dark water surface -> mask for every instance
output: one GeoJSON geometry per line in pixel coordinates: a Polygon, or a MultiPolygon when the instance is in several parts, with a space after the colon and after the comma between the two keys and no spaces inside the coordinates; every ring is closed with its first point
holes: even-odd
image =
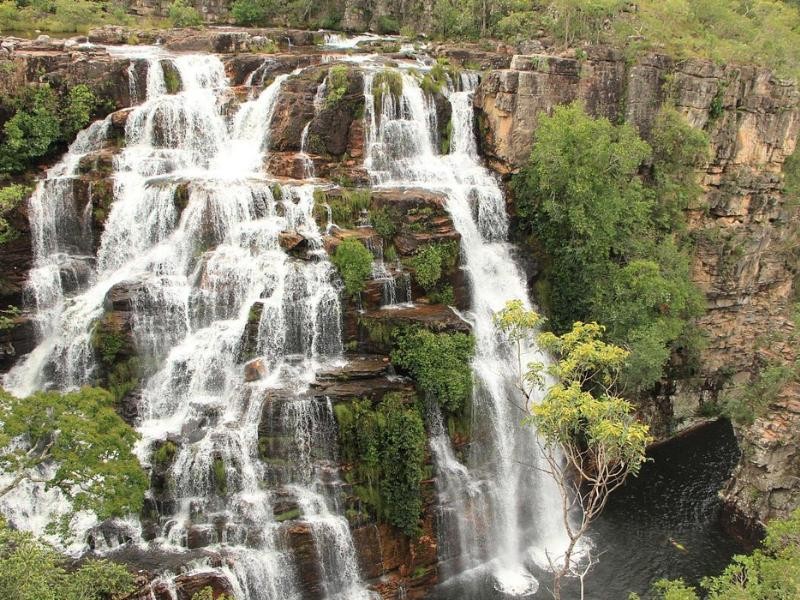
{"type": "MultiPolygon", "coordinates": [[[[593,554],[601,553],[598,563],[586,578],[586,600],[625,600],[631,591],[644,594],[656,579],[682,577],[688,582],[696,583],[704,576],[718,574],[728,563],[732,555],[743,550],[719,526],[720,501],[717,494],[736,463],[738,450],[730,424],[726,421],[718,421],[653,449],[649,455],[652,460],[644,466],[638,478],[633,478],[614,494],[589,535],[594,545],[593,554]]],[[[445,583],[436,593],[437,600],[499,600],[505,597],[494,590],[490,578],[477,574],[467,580],[445,583]]],[[[541,584],[539,593],[529,597],[538,600],[552,597],[548,589],[553,581],[550,573],[535,573],[541,584]]],[[[575,581],[569,581],[562,593],[563,600],[580,598],[575,581]]]]}

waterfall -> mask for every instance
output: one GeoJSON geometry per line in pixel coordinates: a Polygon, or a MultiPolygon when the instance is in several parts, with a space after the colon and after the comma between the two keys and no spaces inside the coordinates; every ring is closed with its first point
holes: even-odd
{"type": "MultiPolygon", "coordinates": [[[[524,416],[514,381],[515,364],[493,323],[493,314],[503,308],[508,299],[522,299],[527,305],[529,296],[524,277],[512,258],[510,245],[506,241],[508,227],[503,195],[496,178],[479,163],[474,136],[472,94],[478,78],[468,74],[461,79],[461,91],[448,91],[452,112],[452,153],[443,156],[437,151],[436,112],[432,99],[423,92],[415,75],[399,71],[402,77],[402,95],[396,98],[384,90],[381,105],[376,107],[373,94],[374,72],[365,76],[367,143],[365,164],[375,185],[389,187],[421,187],[446,194],[446,207],[461,238],[463,265],[470,283],[471,301],[470,315],[477,348],[473,363],[475,386],[472,402],[474,435],[465,462],[458,462],[435,406],[429,423],[432,453],[436,462],[443,517],[442,559],[458,556],[457,565],[443,566],[450,575],[483,565],[494,575],[496,589],[512,595],[532,593],[539,586],[530,571],[537,565],[547,566],[547,556],[556,557],[566,545],[566,535],[561,525],[561,506],[555,482],[527,464],[544,464],[537,450],[535,431],[520,424],[524,416]]],[[[523,363],[546,360],[536,348],[528,348],[523,363]]]]}
{"type": "MultiPolygon", "coordinates": [[[[168,470],[169,482],[157,503],[152,489],[148,496],[157,513],[155,529],[140,545],[166,552],[185,552],[187,548],[208,547],[223,557],[221,564],[199,564],[201,570],[216,568],[228,576],[237,598],[244,600],[282,600],[303,598],[302,579],[287,541],[287,525],[275,515],[287,504],[297,507],[289,523],[307,528],[319,561],[324,597],[341,600],[372,599],[362,582],[348,521],[342,516],[332,407],[306,393],[319,369],[342,364],[342,319],[338,285],[313,216],[314,185],[279,185],[262,173],[271,119],[283,82],[292,75],[280,75],[264,91],[242,103],[233,118],[226,118],[221,107],[231,91],[220,59],[211,55],[154,55],[146,57],[148,68],[146,97],[128,115],[124,146],[114,159],[114,197],[95,256],[83,214],[76,213],[72,189],[80,157],[103,147],[110,124],[104,120],[83,131],[62,160],[39,185],[30,203],[36,259],[28,285],[41,335],[39,346],[4,378],[4,387],[21,396],[43,388],[70,389],[95,381],[98,370],[91,342],[92,332],[112,294],[122,289],[131,296],[131,328],[144,371],[137,428],[142,437],[135,450],[145,466],[154,467],[156,450],[166,443],[174,444],[174,459],[168,470]],[[305,260],[293,259],[280,246],[279,233],[290,230],[306,238],[309,249],[305,260]],[[279,456],[259,445],[259,430],[279,429],[285,446],[279,456]],[[164,62],[179,73],[181,90],[169,94],[164,75],[164,62]],[[74,263],[85,265],[78,280],[66,286],[65,269],[74,263]],[[248,332],[255,330],[256,345],[248,345],[248,332]]],[[[42,515],[10,510],[15,526],[38,531],[42,515]]],[[[41,490],[24,488],[16,501],[34,502],[41,490]]],[[[96,521],[89,519],[77,534],[81,540],[96,521]]]]}

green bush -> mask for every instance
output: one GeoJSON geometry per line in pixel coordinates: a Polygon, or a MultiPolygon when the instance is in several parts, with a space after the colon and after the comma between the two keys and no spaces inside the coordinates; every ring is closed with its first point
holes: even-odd
{"type": "Polygon", "coordinates": [[[49,155],[62,143],[71,141],[77,132],[88,125],[98,105],[95,95],[87,86],[80,84],[70,89],[61,102],[49,85],[28,85],[11,97],[7,98],[5,103],[14,114],[3,125],[3,139],[0,145],[0,173],[18,173],[28,168],[38,160],[49,155]]]}
{"type": "Polygon", "coordinates": [[[372,253],[357,239],[349,238],[342,241],[337,247],[331,259],[332,263],[336,266],[343,280],[346,294],[352,297],[357,295],[362,291],[367,280],[371,277],[373,258],[372,253]]]}
{"type": "Polygon", "coordinates": [[[472,392],[473,380],[471,362],[474,352],[474,338],[470,335],[462,333],[436,333],[423,329],[405,329],[395,336],[395,347],[391,354],[392,363],[411,374],[421,391],[428,397],[436,400],[442,408],[451,413],[458,413],[468,400],[472,392]]]}
{"type": "MultiPolygon", "coordinates": [[[[370,222],[373,228],[386,244],[391,241],[397,232],[397,228],[396,215],[392,215],[387,209],[383,208],[370,210],[370,222]]],[[[388,250],[385,253],[385,258],[389,261],[388,250]]]]}
{"type": "Polygon", "coordinates": [[[406,405],[398,395],[387,394],[377,408],[373,408],[368,399],[354,400],[347,404],[339,404],[334,408],[339,432],[338,436],[342,457],[351,467],[358,484],[353,487],[359,498],[375,512],[377,517],[398,527],[409,536],[418,535],[422,502],[420,485],[424,475],[425,450],[427,441],[422,417],[417,404],[406,405]]]}
{"type": "Polygon", "coordinates": [[[375,105],[379,111],[382,105],[383,95],[389,93],[396,101],[402,96],[403,86],[402,75],[397,71],[389,69],[384,69],[375,75],[373,79],[372,89],[375,105]]]}
{"type": "Polygon", "coordinates": [[[37,540],[29,533],[12,530],[4,522],[0,524],[0,597],[16,600],[106,600],[110,598],[123,598],[135,590],[135,578],[124,566],[105,560],[86,560],[76,569],[67,570],[71,561],[58,553],[50,546],[37,540]]]}
{"type": "Polygon", "coordinates": [[[450,271],[455,267],[458,256],[458,247],[455,241],[438,244],[428,245],[421,248],[411,260],[411,266],[414,271],[414,278],[426,291],[431,292],[435,289],[444,274],[450,271]]]}
{"type": "Polygon", "coordinates": [[[779,394],[788,383],[798,378],[798,366],[784,364],[775,362],[767,365],[754,376],[751,381],[733,386],[722,395],[721,402],[722,412],[732,420],[740,424],[748,425],[765,412],[770,404],[777,400],[779,394]]]}
{"type": "Polygon", "coordinates": [[[187,0],[175,0],[170,6],[168,12],[168,18],[173,27],[197,27],[203,24],[203,18],[199,11],[192,6],[187,4],[187,0]]]}
{"type": "Polygon", "coordinates": [[[273,0],[235,0],[231,7],[231,14],[236,24],[250,26],[262,26],[267,25],[277,9],[277,3],[273,0]]]}
{"type": "Polygon", "coordinates": [[[31,193],[31,188],[18,184],[13,184],[0,188],[0,246],[14,239],[18,236],[18,232],[7,222],[6,216],[19,206],[31,193]]]}
{"type": "Polygon", "coordinates": [[[345,65],[335,65],[329,69],[327,80],[327,92],[325,100],[326,107],[332,107],[339,103],[346,93],[349,86],[348,74],[350,69],[345,65]]]}
{"type": "Polygon", "coordinates": [[[400,32],[400,24],[398,20],[392,16],[388,15],[383,15],[378,18],[377,28],[378,34],[396,34],[400,32]]]}

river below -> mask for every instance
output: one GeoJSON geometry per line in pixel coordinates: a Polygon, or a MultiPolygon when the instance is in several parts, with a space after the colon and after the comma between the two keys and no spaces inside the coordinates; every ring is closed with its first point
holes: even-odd
{"type": "MultiPolygon", "coordinates": [[[[594,554],[599,554],[599,561],[586,578],[586,600],[626,600],[630,592],[645,593],[653,582],[661,578],[680,578],[695,584],[704,576],[718,574],[736,553],[743,550],[724,532],[719,523],[721,504],[718,493],[736,463],[739,451],[729,422],[720,420],[656,447],[649,454],[650,459],[637,478],[633,478],[609,500],[608,506],[590,533],[594,554]]],[[[441,585],[435,596],[437,600],[498,600],[505,597],[493,589],[491,578],[478,572],[441,585]]],[[[530,598],[543,599],[550,597],[551,575],[541,572],[536,574],[541,584],[538,593],[530,598]]],[[[580,598],[575,580],[566,585],[562,595],[565,600],[580,598]]]]}

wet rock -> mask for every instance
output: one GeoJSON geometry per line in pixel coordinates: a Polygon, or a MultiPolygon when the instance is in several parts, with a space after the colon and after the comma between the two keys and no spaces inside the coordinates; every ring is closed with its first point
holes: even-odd
{"type": "Polygon", "coordinates": [[[10,327],[0,329],[0,373],[7,372],[19,358],[33,350],[36,345],[36,331],[34,323],[28,316],[20,316],[12,319],[10,327]]]}
{"type": "Polygon", "coordinates": [[[248,362],[244,365],[244,378],[245,382],[253,382],[265,378],[268,374],[268,370],[263,360],[261,359],[255,359],[248,362]]]}
{"type": "Polygon", "coordinates": [[[307,257],[307,253],[310,247],[309,240],[297,232],[295,231],[284,231],[279,234],[279,244],[286,252],[294,256],[303,258],[307,257]]]}

